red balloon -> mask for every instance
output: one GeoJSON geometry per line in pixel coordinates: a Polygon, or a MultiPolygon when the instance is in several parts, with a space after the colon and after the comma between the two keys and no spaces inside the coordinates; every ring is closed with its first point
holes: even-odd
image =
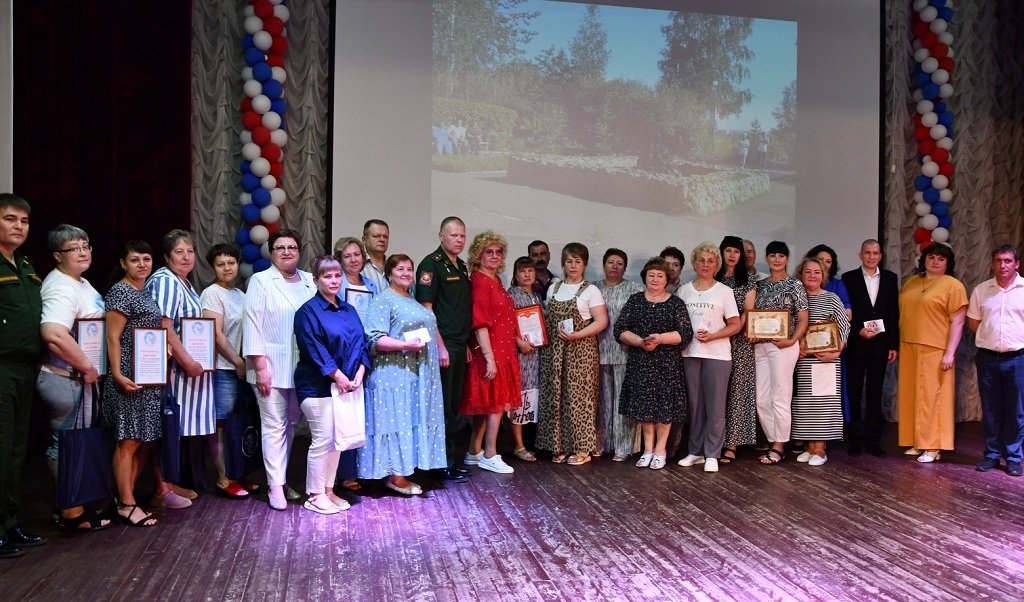
{"type": "Polygon", "coordinates": [[[254,111],[249,111],[243,114],[243,124],[246,129],[251,130],[261,125],[261,115],[260,115],[254,111]]]}
{"type": "Polygon", "coordinates": [[[939,59],[947,57],[949,49],[947,45],[942,43],[936,43],[930,50],[930,54],[937,59],[939,59]]]}
{"type": "Polygon", "coordinates": [[[930,152],[933,161],[941,165],[942,164],[948,162],[949,158],[949,151],[945,149],[941,148],[936,148],[931,154],[930,152]]]}
{"type": "Polygon", "coordinates": [[[261,155],[269,161],[274,162],[279,161],[282,155],[280,147],[272,143],[268,143],[261,146],[261,155]]]}
{"type": "Polygon", "coordinates": [[[914,233],[913,237],[915,241],[920,244],[931,241],[931,231],[928,230],[920,226],[914,233]]]}
{"type": "Polygon", "coordinates": [[[274,36],[271,46],[268,50],[268,54],[283,55],[287,52],[288,46],[288,42],[286,38],[279,36],[274,36]]]}
{"type": "Polygon", "coordinates": [[[937,35],[929,31],[928,33],[921,37],[921,43],[923,47],[931,49],[938,41],[937,35]]]}
{"type": "Polygon", "coordinates": [[[268,129],[262,126],[257,126],[252,131],[252,141],[256,144],[261,146],[269,142],[271,137],[268,129]]]}
{"type": "Polygon", "coordinates": [[[266,19],[269,17],[273,16],[273,4],[268,0],[256,0],[252,3],[254,8],[254,14],[262,19],[266,19]]]}
{"type": "Polygon", "coordinates": [[[916,38],[921,38],[925,35],[930,32],[930,28],[929,24],[923,21],[918,17],[915,16],[913,27],[913,33],[916,38]]]}
{"type": "Polygon", "coordinates": [[[937,148],[934,139],[933,141],[930,137],[927,139],[919,142],[919,152],[923,155],[932,155],[937,148]]]}
{"type": "Polygon", "coordinates": [[[281,224],[279,219],[279,221],[272,224],[267,224],[266,227],[269,233],[272,234],[281,228],[281,224]]]}
{"type": "Polygon", "coordinates": [[[917,128],[923,127],[923,123],[922,120],[923,116],[919,113],[915,113],[914,117],[913,118],[914,123],[914,127],[917,128]]]}
{"type": "Polygon", "coordinates": [[[270,163],[270,175],[274,176],[275,178],[279,179],[283,173],[283,163],[279,161],[274,161],[270,163]]]}
{"type": "Polygon", "coordinates": [[[949,178],[953,176],[955,169],[953,163],[946,162],[939,164],[939,173],[949,178]]]}
{"type": "Polygon", "coordinates": [[[271,16],[267,18],[264,18],[263,26],[265,31],[273,36],[280,36],[284,29],[284,23],[277,16],[271,16]]]}
{"type": "Polygon", "coordinates": [[[283,57],[278,55],[272,54],[268,55],[266,60],[267,64],[273,67],[284,67],[284,61],[283,57]]]}
{"type": "Polygon", "coordinates": [[[955,63],[953,58],[947,56],[938,60],[939,68],[940,68],[945,70],[951,74],[954,68],[955,63]]]}
{"type": "Polygon", "coordinates": [[[929,246],[931,246],[933,243],[931,239],[929,234],[929,239],[919,244],[919,250],[922,254],[929,246]]]}
{"type": "Polygon", "coordinates": [[[251,98],[247,96],[242,99],[241,104],[241,111],[243,114],[252,110],[251,103],[251,98]]]}
{"type": "Polygon", "coordinates": [[[930,129],[923,126],[915,128],[915,137],[918,141],[922,142],[926,140],[930,139],[930,129]]]}

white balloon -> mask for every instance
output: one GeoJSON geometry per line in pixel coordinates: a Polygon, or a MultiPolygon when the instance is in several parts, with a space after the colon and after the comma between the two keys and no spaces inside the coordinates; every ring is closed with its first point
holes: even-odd
{"type": "Polygon", "coordinates": [[[249,233],[250,239],[254,244],[261,245],[268,241],[270,232],[264,225],[256,225],[251,228],[249,233]]]}
{"type": "Polygon", "coordinates": [[[280,211],[278,207],[272,204],[261,209],[261,218],[264,223],[269,224],[276,223],[280,218],[280,211]]]}
{"type": "Polygon", "coordinates": [[[949,183],[948,178],[944,175],[940,174],[932,177],[932,187],[940,191],[947,188],[949,183]]]}
{"type": "Polygon", "coordinates": [[[244,191],[240,193],[239,198],[241,205],[246,205],[252,203],[251,195],[252,194],[244,191]]]}
{"type": "Polygon", "coordinates": [[[244,66],[242,70],[241,78],[244,82],[253,78],[253,72],[252,67],[248,66],[244,66]]]}
{"type": "MultiPolygon", "coordinates": [[[[239,267],[239,274],[243,279],[247,279],[252,276],[253,272],[253,268],[252,264],[246,263],[242,263],[239,267]]],[[[248,9],[253,7],[249,6],[248,9]]]]}
{"type": "Polygon", "coordinates": [[[251,131],[244,129],[239,132],[239,139],[243,145],[252,142],[252,138],[251,131]]]}
{"type": "Polygon", "coordinates": [[[279,4],[273,8],[273,14],[283,22],[286,24],[290,16],[289,7],[279,4]]]}
{"type": "Polygon", "coordinates": [[[936,141],[936,146],[940,148],[947,150],[951,150],[953,146],[953,139],[946,137],[936,141]]]}
{"type": "Polygon", "coordinates": [[[939,85],[946,84],[949,80],[949,73],[944,69],[936,69],[931,75],[932,82],[939,85]]]}
{"type": "Polygon", "coordinates": [[[915,12],[919,12],[930,4],[929,0],[914,0],[912,7],[915,12]]]}
{"type": "Polygon", "coordinates": [[[954,8],[954,0],[946,0],[945,4],[945,8],[946,7],[951,9],[954,8]]]}
{"type": "Polygon", "coordinates": [[[286,80],[286,72],[284,68],[275,66],[276,67],[272,67],[272,74],[271,78],[283,84],[286,80]]]}
{"type": "Polygon", "coordinates": [[[271,47],[273,40],[272,36],[267,31],[260,30],[253,34],[253,43],[256,48],[265,51],[271,47]]]}
{"type": "Polygon", "coordinates": [[[260,157],[253,160],[250,165],[250,170],[253,175],[262,178],[270,173],[270,163],[267,159],[260,157]]]}
{"type": "Polygon", "coordinates": [[[929,56],[921,62],[921,67],[924,72],[930,74],[937,70],[939,66],[938,59],[929,56]]]}
{"type": "Polygon", "coordinates": [[[280,5],[282,1],[283,0],[270,0],[272,5],[280,5]]]}
{"type": "Polygon", "coordinates": [[[254,143],[250,142],[242,146],[241,152],[244,159],[251,161],[261,156],[261,150],[259,146],[254,143]]]}
{"type": "Polygon", "coordinates": [[[923,98],[923,93],[921,89],[919,88],[915,88],[912,93],[912,99],[916,102],[920,102],[923,98]]]}
{"type": "MultiPolygon", "coordinates": [[[[931,210],[931,205],[925,202],[915,204],[915,213],[920,217],[930,214],[931,210]]],[[[252,237],[251,232],[249,237],[252,237]]]]}
{"type": "Polygon", "coordinates": [[[245,81],[243,85],[243,90],[246,95],[251,98],[256,96],[262,93],[262,84],[254,79],[250,79],[245,81]]]}
{"type": "Polygon", "coordinates": [[[243,16],[246,17],[251,17],[255,15],[255,13],[254,6],[250,5],[246,5],[243,10],[243,16]]]}
{"type": "Polygon", "coordinates": [[[934,126],[938,123],[938,115],[934,112],[930,112],[922,115],[921,120],[922,125],[926,127],[930,128],[934,126]]]}
{"type": "Polygon", "coordinates": [[[286,201],[286,195],[282,188],[276,188],[270,191],[271,199],[271,204],[278,207],[282,206],[286,201]]]}
{"type": "Polygon", "coordinates": [[[921,48],[915,49],[914,54],[914,60],[919,63],[921,63],[930,57],[930,51],[926,48],[921,48]]]}
{"type": "Polygon", "coordinates": [[[945,20],[940,18],[936,18],[929,23],[929,28],[932,33],[939,34],[947,31],[948,24],[945,20]]]}
{"type": "Polygon", "coordinates": [[[243,27],[247,34],[253,35],[263,29],[263,20],[254,15],[244,19],[243,23],[243,27]]]}
{"type": "Polygon", "coordinates": [[[275,112],[271,111],[264,114],[261,120],[264,127],[270,130],[275,130],[279,128],[281,123],[281,117],[275,112]]]}
{"type": "Polygon", "coordinates": [[[922,191],[915,191],[913,195],[913,198],[915,202],[915,204],[924,202],[923,193],[922,191]]]}
{"type": "Polygon", "coordinates": [[[916,38],[914,38],[912,42],[912,48],[915,52],[920,49],[924,47],[920,39],[916,38]]]}
{"type": "Polygon", "coordinates": [[[939,86],[939,96],[944,99],[946,99],[952,96],[954,90],[952,85],[948,83],[945,83],[939,86]]]}
{"type": "Polygon", "coordinates": [[[933,6],[928,5],[919,10],[919,16],[921,20],[927,23],[930,23],[936,19],[938,15],[938,9],[933,6]]]}
{"type": "Polygon", "coordinates": [[[946,136],[947,131],[945,126],[941,124],[932,125],[929,131],[930,137],[934,140],[938,140],[946,136]]]}
{"type": "Polygon", "coordinates": [[[917,103],[916,108],[918,113],[922,115],[934,111],[934,103],[930,100],[922,100],[917,103]]]}
{"type": "Polygon", "coordinates": [[[939,174],[939,168],[938,164],[932,161],[928,161],[922,164],[921,173],[926,176],[931,178],[939,174]]]}
{"type": "Polygon", "coordinates": [[[928,230],[934,230],[938,225],[938,217],[932,214],[928,214],[919,218],[918,223],[919,226],[928,230]]]}
{"type": "Polygon", "coordinates": [[[953,41],[953,36],[951,32],[946,31],[938,35],[938,41],[944,45],[949,46],[953,41]]]}
{"type": "MultiPolygon", "coordinates": [[[[261,187],[269,191],[275,189],[277,185],[277,181],[275,177],[271,175],[266,175],[261,177],[260,184],[261,182],[261,187]]],[[[269,161],[268,163],[268,174],[269,172],[269,161]]]]}
{"type": "Polygon", "coordinates": [[[949,237],[949,232],[947,228],[941,227],[937,227],[932,230],[932,241],[939,243],[946,243],[949,237]]]}
{"type": "Polygon", "coordinates": [[[265,94],[259,94],[252,98],[252,109],[257,113],[262,115],[268,112],[271,108],[271,100],[265,94]]]}
{"type": "Polygon", "coordinates": [[[271,136],[270,138],[271,142],[282,148],[284,147],[288,139],[287,134],[284,129],[276,129],[271,132],[271,136]]]}
{"type": "Polygon", "coordinates": [[[952,189],[946,188],[939,191],[939,200],[945,203],[950,203],[953,199],[953,193],[952,189]]]}
{"type": "Polygon", "coordinates": [[[269,248],[269,242],[263,242],[260,248],[261,256],[269,261],[271,258],[271,252],[269,248]]]}
{"type": "MultiPolygon", "coordinates": [[[[951,59],[954,58],[954,49],[951,47],[949,47],[947,53],[947,57],[951,59]]],[[[952,42],[953,41],[949,42],[952,43],[952,42]]]]}

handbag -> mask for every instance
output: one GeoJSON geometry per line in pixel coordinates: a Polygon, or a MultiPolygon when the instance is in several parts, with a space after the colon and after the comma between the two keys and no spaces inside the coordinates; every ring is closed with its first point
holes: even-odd
{"type": "Polygon", "coordinates": [[[74,429],[57,431],[59,449],[57,484],[55,494],[55,507],[59,509],[71,508],[110,498],[113,490],[112,464],[114,441],[112,433],[100,423],[100,401],[97,387],[93,384],[82,383],[74,429]],[[83,411],[87,386],[93,399],[91,425],[86,427],[83,411]]]}
{"type": "Polygon", "coordinates": [[[335,449],[339,451],[345,451],[363,447],[366,441],[364,394],[364,388],[361,386],[354,391],[341,394],[336,384],[331,384],[331,395],[333,407],[335,449]]]}
{"type": "Polygon", "coordinates": [[[224,455],[226,475],[229,479],[237,480],[263,467],[261,429],[259,407],[251,387],[246,381],[239,381],[236,402],[232,411],[224,420],[224,455]]]}

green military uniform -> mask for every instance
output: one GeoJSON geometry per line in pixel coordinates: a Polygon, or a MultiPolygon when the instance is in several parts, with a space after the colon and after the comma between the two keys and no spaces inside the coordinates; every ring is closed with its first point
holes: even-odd
{"type": "Polygon", "coordinates": [[[0,254],[0,530],[8,530],[18,526],[17,514],[19,507],[17,500],[20,476],[26,453],[35,375],[42,350],[40,324],[42,303],[40,294],[41,280],[31,262],[22,255],[15,253],[13,264],[0,254]]]}
{"type": "Polygon", "coordinates": [[[446,428],[446,448],[450,463],[455,463],[456,434],[470,425],[467,419],[457,413],[461,399],[467,370],[466,359],[466,345],[471,334],[472,317],[471,288],[467,264],[461,259],[453,263],[440,245],[437,250],[424,258],[418,266],[415,293],[418,302],[431,302],[441,336],[450,358],[449,366],[441,369],[441,376],[446,428]]]}

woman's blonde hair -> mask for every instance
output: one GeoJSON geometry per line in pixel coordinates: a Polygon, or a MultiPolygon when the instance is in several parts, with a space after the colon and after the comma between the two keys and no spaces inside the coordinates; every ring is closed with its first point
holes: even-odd
{"type": "Polygon", "coordinates": [[[505,238],[491,230],[486,230],[475,236],[472,242],[469,252],[470,266],[471,270],[479,269],[481,264],[480,257],[484,250],[488,247],[497,244],[502,248],[503,257],[497,271],[500,273],[504,271],[505,267],[505,256],[507,256],[508,245],[505,238]]]}
{"type": "Polygon", "coordinates": [[[710,241],[704,241],[694,247],[691,253],[691,265],[695,267],[701,254],[706,253],[713,255],[716,259],[719,268],[721,267],[723,262],[719,246],[710,241]]]}
{"type": "Polygon", "coordinates": [[[797,265],[796,271],[794,273],[794,278],[799,280],[804,267],[808,263],[815,263],[821,268],[822,274],[822,281],[821,285],[823,289],[829,279],[829,272],[823,261],[816,256],[812,256],[810,257],[804,257],[797,265]]]}

